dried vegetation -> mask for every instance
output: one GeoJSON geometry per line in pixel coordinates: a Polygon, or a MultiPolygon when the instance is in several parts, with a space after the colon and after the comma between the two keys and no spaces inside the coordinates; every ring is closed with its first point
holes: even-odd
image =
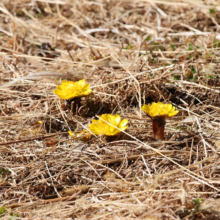
{"type": "Polygon", "coordinates": [[[176,1],[110,1],[64,0],[56,1],[38,0],[34,1],[22,0],[11,1],[3,0],[0,4],[0,87],[0,153],[0,217],[6,219],[41,219],[205,219],[220,219],[219,203],[220,175],[219,149],[220,145],[220,97],[219,59],[220,53],[220,0],[176,1]],[[118,112],[124,118],[129,118],[129,127],[121,139],[106,144],[99,138],[93,138],[88,142],[69,138],[68,131],[80,131],[87,127],[95,115],[118,112]],[[94,94],[83,100],[82,105],[75,115],[71,114],[65,103],[52,93],[62,79],[77,80],[84,78],[91,84],[94,94]],[[172,104],[181,112],[175,117],[167,120],[165,141],[155,141],[152,137],[151,121],[139,109],[144,104],[159,101],[172,104]]]}

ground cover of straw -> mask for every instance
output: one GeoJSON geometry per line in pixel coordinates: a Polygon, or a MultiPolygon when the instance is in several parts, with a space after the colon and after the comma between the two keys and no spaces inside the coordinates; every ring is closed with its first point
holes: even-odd
{"type": "Polygon", "coordinates": [[[105,0],[89,1],[68,0],[54,1],[3,0],[0,4],[0,215],[1,219],[220,219],[219,203],[220,177],[219,149],[220,145],[220,81],[219,77],[220,37],[220,1],[207,1],[109,1],[105,0]],[[129,120],[129,127],[119,140],[107,143],[97,136],[87,142],[70,138],[67,131],[77,132],[87,128],[93,118],[104,113],[118,114],[129,120]],[[152,138],[151,120],[140,109],[141,105],[159,101],[173,104],[179,111],[178,115],[167,120],[164,141],[157,141],[152,138]],[[52,92],[63,79],[76,81],[83,78],[91,85],[93,93],[82,100],[82,105],[74,115],[67,105],[52,92]]]}

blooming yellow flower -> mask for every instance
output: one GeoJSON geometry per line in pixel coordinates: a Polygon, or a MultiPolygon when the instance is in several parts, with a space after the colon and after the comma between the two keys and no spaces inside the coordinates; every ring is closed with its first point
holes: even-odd
{"type": "Polygon", "coordinates": [[[121,118],[119,114],[114,115],[110,114],[104,114],[97,120],[93,119],[91,124],[89,126],[89,130],[94,133],[94,134],[99,135],[113,136],[118,134],[122,131],[121,130],[123,131],[127,129],[128,120],[127,119],[121,120],[121,118]],[[109,123],[106,123],[107,122],[109,123]],[[113,125],[115,126],[112,126],[113,125]],[[118,128],[120,129],[117,129],[118,128]]]}
{"type": "Polygon", "coordinates": [[[63,80],[61,85],[58,85],[56,89],[57,90],[53,90],[53,93],[57,94],[61,99],[73,99],[73,98],[82,96],[90,94],[92,91],[90,88],[90,84],[85,84],[85,80],[83,79],[76,82],[68,81],[63,80]]]}
{"type": "Polygon", "coordinates": [[[151,117],[153,118],[158,117],[171,117],[176,115],[180,111],[175,111],[175,107],[170,104],[164,104],[160,102],[157,103],[153,102],[152,105],[142,105],[144,106],[140,109],[142,110],[151,117]]]}
{"type": "Polygon", "coordinates": [[[170,104],[164,104],[160,102],[156,103],[154,102],[150,105],[142,105],[144,106],[140,109],[142,110],[148,115],[151,117],[152,121],[153,134],[153,138],[160,140],[163,140],[164,138],[164,130],[166,122],[165,119],[167,117],[171,117],[176,115],[180,111],[175,111],[175,107],[170,104]]]}

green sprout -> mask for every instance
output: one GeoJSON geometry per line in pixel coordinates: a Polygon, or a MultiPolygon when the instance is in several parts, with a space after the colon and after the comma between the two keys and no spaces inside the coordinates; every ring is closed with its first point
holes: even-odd
{"type": "Polygon", "coordinates": [[[134,47],[129,43],[124,49],[129,50],[127,49],[132,49],[134,47]]]}
{"type": "Polygon", "coordinates": [[[149,35],[146,39],[145,37],[145,41],[150,41],[151,39],[151,37],[149,35]]]}
{"type": "Polygon", "coordinates": [[[0,214],[3,214],[5,212],[6,208],[6,206],[2,206],[0,209],[0,214]]]}
{"type": "Polygon", "coordinates": [[[180,75],[176,75],[176,77],[175,75],[173,79],[176,80],[180,80],[181,76],[180,75]]]}
{"type": "Polygon", "coordinates": [[[172,50],[175,50],[176,48],[176,46],[171,43],[170,42],[170,46],[172,50]]]}
{"type": "Polygon", "coordinates": [[[210,8],[209,11],[210,14],[214,14],[216,12],[216,8],[210,8]]]}
{"type": "Polygon", "coordinates": [[[196,68],[195,70],[194,66],[189,66],[189,67],[194,75],[195,72],[196,74],[196,68]]]}
{"type": "Polygon", "coordinates": [[[202,202],[202,198],[195,198],[193,201],[194,205],[199,206],[202,202]]]}
{"type": "Polygon", "coordinates": [[[191,51],[193,50],[193,47],[191,43],[189,43],[188,46],[188,50],[191,51]]]}

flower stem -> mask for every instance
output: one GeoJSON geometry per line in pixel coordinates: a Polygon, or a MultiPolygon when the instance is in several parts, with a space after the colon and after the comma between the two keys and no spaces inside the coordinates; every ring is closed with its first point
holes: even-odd
{"type": "Polygon", "coordinates": [[[81,97],[75,97],[75,98],[68,100],[67,99],[67,104],[70,108],[72,113],[77,114],[78,112],[78,110],[81,106],[81,97]]]}
{"type": "Polygon", "coordinates": [[[166,122],[165,121],[165,117],[157,117],[159,118],[154,118],[152,119],[153,133],[153,138],[157,139],[158,140],[163,140],[164,138],[164,130],[166,122]]]}

